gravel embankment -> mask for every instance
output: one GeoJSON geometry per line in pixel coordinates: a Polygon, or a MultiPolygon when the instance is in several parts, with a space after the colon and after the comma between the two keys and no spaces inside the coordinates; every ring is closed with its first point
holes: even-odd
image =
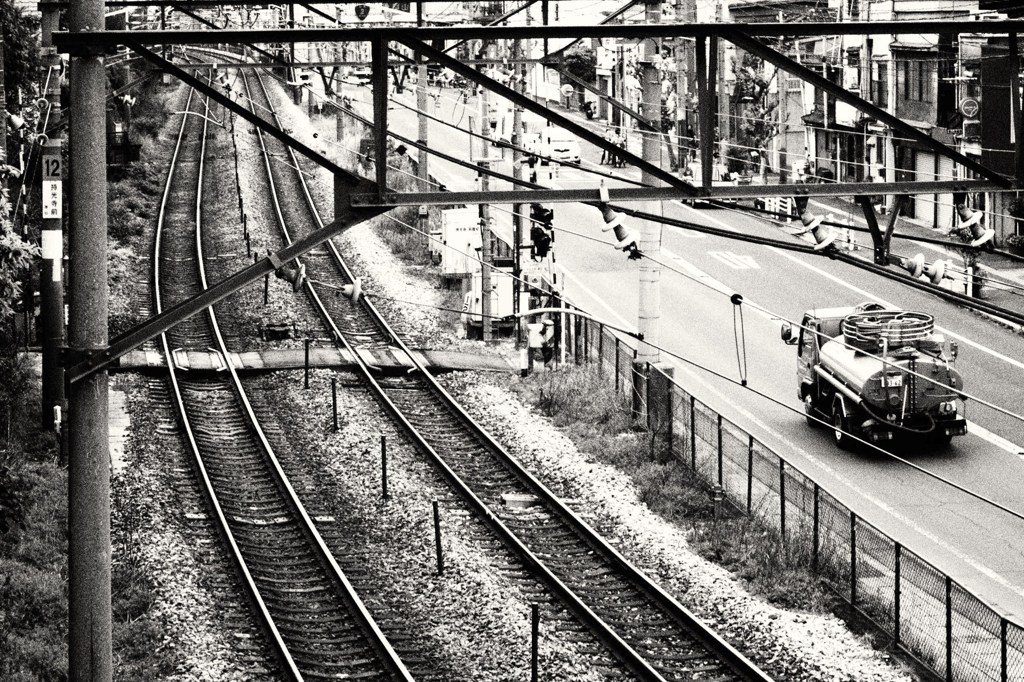
{"type": "MultiPolygon", "coordinates": [[[[456,679],[493,681],[529,679],[529,604],[537,598],[533,585],[505,566],[487,534],[449,494],[435,472],[377,415],[374,406],[359,394],[342,393],[339,433],[330,429],[330,377],[343,375],[314,371],[310,390],[302,390],[301,372],[250,379],[255,401],[264,414],[274,411],[278,422],[269,429],[281,455],[290,454],[287,466],[313,513],[352,517],[355,531],[335,534],[327,523],[323,530],[338,553],[360,545],[377,571],[377,581],[365,601],[381,617],[400,609],[456,679]],[[444,532],[445,576],[435,575],[430,500],[441,500],[444,532]],[[380,501],[380,435],[388,439],[390,502],[380,501]]],[[[585,516],[615,527],[614,543],[687,605],[788,680],[858,680],[888,682],[913,679],[853,635],[835,617],[781,611],[750,595],[725,571],[688,551],[684,531],[660,520],[639,503],[630,482],[618,472],[588,459],[547,421],[532,414],[501,385],[517,377],[463,374],[446,378],[445,383],[539,478],[571,490],[585,516]]],[[[155,608],[164,614],[168,650],[180,661],[174,680],[254,679],[261,669],[237,648],[251,639],[246,617],[223,602],[232,592],[232,580],[210,574],[209,548],[220,542],[213,532],[188,517],[203,504],[192,486],[180,483],[189,470],[178,439],[165,436],[174,418],[143,406],[151,388],[139,377],[130,380],[133,432],[129,444],[125,493],[142,512],[137,530],[161,600],[155,608]]],[[[441,292],[431,274],[400,265],[367,224],[360,224],[338,239],[368,291],[407,301],[437,306],[441,292]]],[[[270,222],[258,180],[263,170],[248,123],[236,126],[242,195],[254,246],[262,252],[278,247],[276,227],[270,222]]],[[[271,279],[271,305],[262,307],[262,286],[247,288],[222,308],[242,312],[249,325],[284,319],[305,330],[313,323],[286,283],[271,279]]],[[[429,308],[381,301],[380,305],[420,344],[510,354],[509,347],[485,347],[442,327],[429,308]]],[[[542,621],[542,667],[544,679],[573,680],[602,679],[596,672],[583,670],[578,646],[559,638],[551,617],[542,621]]],[[[334,119],[326,116],[310,124],[304,111],[278,98],[281,115],[296,136],[333,155],[334,119]]],[[[311,172],[314,195],[322,206],[331,206],[331,182],[325,171],[311,172]]],[[[218,195],[227,203],[237,200],[227,189],[218,195]]]]}

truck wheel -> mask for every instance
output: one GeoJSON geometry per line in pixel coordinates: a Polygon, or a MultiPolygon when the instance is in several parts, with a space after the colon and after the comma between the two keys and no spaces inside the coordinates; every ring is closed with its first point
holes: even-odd
{"type": "Polygon", "coordinates": [[[841,401],[835,400],[833,404],[832,415],[832,422],[834,429],[834,438],[837,446],[844,450],[852,448],[854,442],[850,435],[850,425],[849,420],[843,413],[841,401]]]}
{"type": "Polygon", "coordinates": [[[804,398],[803,403],[807,422],[810,427],[815,428],[822,422],[819,421],[820,417],[813,398],[812,394],[807,394],[804,398]]]}

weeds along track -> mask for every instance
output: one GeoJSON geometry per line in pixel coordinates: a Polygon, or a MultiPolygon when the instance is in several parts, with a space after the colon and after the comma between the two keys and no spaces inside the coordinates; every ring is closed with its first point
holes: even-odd
{"type": "MultiPolygon", "coordinates": [[[[432,460],[457,493],[535,578],[605,646],[594,661],[612,658],[625,675],[647,680],[770,680],[758,668],[640,572],[528,472],[466,414],[422,366],[401,376],[381,376],[362,364],[364,383],[389,415],[432,460]],[[512,492],[535,502],[524,509],[508,506],[503,496],[512,492]]],[[[320,312],[333,337],[350,350],[360,346],[388,344],[400,353],[409,349],[364,297],[354,305],[332,294],[354,279],[334,245],[330,242],[306,263],[311,280],[304,288],[314,302],[339,301],[344,308],[336,319],[336,307],[323,307],[320,312]]],[[[275,163],[278,191],[289,191],[309,202],[310,217],[289,225],[288,241],[299,239],[323,224],[304,187],[284,190],[283,170],[291,170],[297,182],[302,182],[298,163],[290,149],[268,137],[265,143],[272,155],[286,163],[275,163]]],[[[252,72],[247,92],[255,108],[268,122],[280,126],[259,72],[252,72]]]]}
{"type": "MultiPolygon", "coordinates": [[[[412,680],[410,676],[358,598],[324,543],[281,469],[230,363],[214,378],[194,378],[175,370],[173,349],[216,349],[224,359],[229,357],[212,308],[173,327],[160,342],[167,361],[171,388],[205,493],[214,516],[280,668],[279,675],[289,679],[337,679],[412,680]]],[[[197,294],[206,286],[201,215],[203,172],[209,116],[208,104],[192,92],[181,125],[159,217],[153,257],[155,308],[158,313],[197,294]]]]}

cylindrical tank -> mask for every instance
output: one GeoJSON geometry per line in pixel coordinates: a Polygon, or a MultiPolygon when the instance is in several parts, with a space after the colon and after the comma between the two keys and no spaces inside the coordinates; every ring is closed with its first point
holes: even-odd
{"type": "Polygon", "coordinates": [[[889,354],[883,358],[846,346],[844,335],[822,345],[820,353],[822,366],[858,395],[873,409],[906,414],[911,410],[915,413],[935,410],[941,402],[954,400],[963,388],[962,377],[946,360],[915,350],[904,350],[889,354]],[[921,377],[910,374],[912,368],[921,377]]]}

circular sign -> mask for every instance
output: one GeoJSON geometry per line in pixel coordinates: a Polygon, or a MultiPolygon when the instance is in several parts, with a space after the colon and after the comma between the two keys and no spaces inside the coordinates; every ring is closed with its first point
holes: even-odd
{"type": "Polygon", "coordinates": [[[980,106],[977,100],[973,98],[964,98],[959,105],[959,110],[965,117],[970,118],[976,117],[980,109],[980,106]]]}
{"type": "Polygon", "coordinates": [[[560,91],[563,96],[569,97],[573,94],[575,90],[573,86],[569,84],[561,85],[560,91]]]}

